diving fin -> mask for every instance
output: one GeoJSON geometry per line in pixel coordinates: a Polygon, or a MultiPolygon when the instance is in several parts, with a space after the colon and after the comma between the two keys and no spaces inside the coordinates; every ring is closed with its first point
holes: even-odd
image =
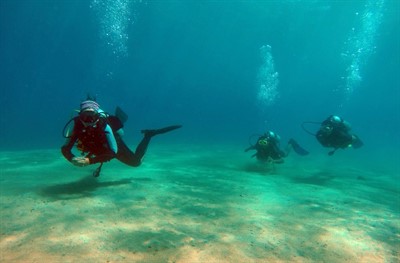
{"type": "Polygon", "coordinates": [[[354,138],[351,144],[351,146],[355,149],[357,149],[363,146],[364,144],[360,139],[358,136],[354,135],[353,134],[354,138]]]}
{"type": "Polygon", "coordinates": [[[294,139],[290,139],[288,143],[288,144],[292,145],[293,150],[299,155],[304,156],[309,154],[309,152],[300,146],[294,139]]]}
{"type": "Polygon", "coordinates": [[[328,152],[328,155],[331,156],[336,152],[337,149],[338,151],[338,148],[336,148],[333,150],[328,152]]]}
{"type": "Polygon", "coordinates": [[[128,116],[118,105],[115,110],[115,116],[123,123],[124,123],[128,120],[128,116]]]}
{"type": "Polygon", "coordinates": [[[141,132],[146,136],[152,136],[169,132],[171,131],[182,127],[182,125],[171,125],[173,126],[169,126],[159,129],[150,129],[142,130],[141,132]]]}

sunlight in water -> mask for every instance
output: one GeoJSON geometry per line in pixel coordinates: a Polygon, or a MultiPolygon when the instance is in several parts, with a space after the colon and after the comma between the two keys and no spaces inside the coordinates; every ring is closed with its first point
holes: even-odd
{"type": "Polygon", "coordinates": [[[381,23],[383,14],[384,0],[371,0],[368,1],[362,14],[356,13],[359,19],[359,24],[356,28],[352,28],[351,32],[346,43],[346,50],[342,55],[348,65],[346,69],[346,77],[344,77],[345,83],[345,91],[348,98],[360,84],[362,80],[361,69],[367,62],[369,58],[376,50],[375,41],[378,28],[381,23]]]}
{"type": "Polygon", "coordinates": [[[275,70],[274,62],[271,51],[271,46],[267,45],[263,45],[260,49],[260,52],[262,60],[262,64],[260,67],[257,78],[258,94],[258,100],[261,105],[264,106],[273,104],[278,96],[277,88],[279,83],[278,74],[275,70]]]}

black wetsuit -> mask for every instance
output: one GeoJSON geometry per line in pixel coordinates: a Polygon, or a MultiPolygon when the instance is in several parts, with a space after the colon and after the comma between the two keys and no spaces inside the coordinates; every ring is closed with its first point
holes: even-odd
{"type": "Polygon", "coordinates": [[[258,160],[263,161],[268,161],[271,159],[275,161],[282,161],[284,157],[286,157],[287,154],[279,148],[279,143],[276,138],[271,138],[271,137],[267,135],[262,135],[264,136],[259,137],[256,144],[252,146],[245,150],[247,151],[253,149],[257,151],[253,156],[255,156],[258,160]]]}
{"type": "Polygon", "coordinates": [[[341,148],[345,148],[349,146],[353,141],[353,137],[350,133],[350,127],[343,122],[343,120],[337,121],[333,121],[331,116],[329,118],[322,122],[321,126],[316,135],[317,140],[325,147],[341,148]]]}

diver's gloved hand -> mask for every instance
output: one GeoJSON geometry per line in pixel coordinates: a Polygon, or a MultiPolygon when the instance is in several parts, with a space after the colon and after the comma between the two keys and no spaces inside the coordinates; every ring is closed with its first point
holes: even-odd
{"type": "Polygon", "coordinates": [[[76,166],[77,166],[81,167],[86,166],[90,164],[89,158],[85,157],[76,157],[72,158],[71,162],[76,166]]]}

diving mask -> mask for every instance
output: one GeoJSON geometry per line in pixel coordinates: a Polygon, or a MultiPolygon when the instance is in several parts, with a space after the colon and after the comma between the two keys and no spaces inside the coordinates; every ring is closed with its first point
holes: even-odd
{"type": "Polygon", "coordinates": [[[87,127],[88,126],[94,126],[99,121],[99,117],[100,117],[98,112],[94,110],[90,109],[92,110],[86,110],[80,113],[79,118],[83,124],[87,127]]]}

